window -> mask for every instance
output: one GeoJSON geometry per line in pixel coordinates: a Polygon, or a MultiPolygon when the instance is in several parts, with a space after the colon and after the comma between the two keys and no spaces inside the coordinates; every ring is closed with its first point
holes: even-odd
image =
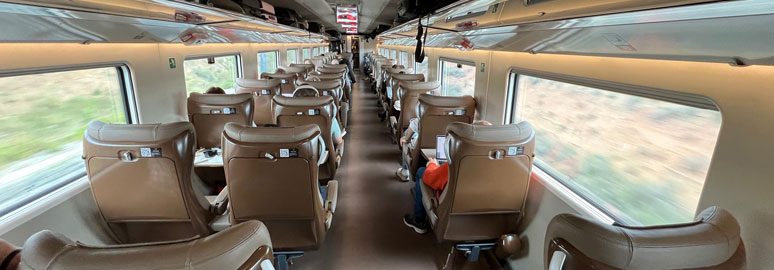
{"type": "Polygon", "coordinates": [[[415,73],[420,74],[424,74],[425,76],[426,81],[429,81],[428,75],[429,77],[428,68],[428,63],[429,61],[427,57],[425,57],[422,62],[423,63],[415,63],[415,73]]]}
{"type": "Polygon", "coordinates": [[[443,96],[455,96],[474,95],[476,70],[474,65],[470,64],[465,64],[453,62],[446,60],[441,60],[441,77],[443,96]]]}
{"type": "Polygon", "coordinates": [[[303,60],[307,60],[310,59],[310,49],[308,48],[303,48],[302,50],[302,54],[303,60]]]}
{"type": "Polygon", "coordinates": [[[290,49],[288,50],[287,51],[287,63],[288,65],[293,64],[298,64],[297,59],[298,61],[298,49],[290,49]]]}
{"type": "Polygon", "coordinates": [[[400,54],[400,58],[399,63],[407,68],[411,67],[410,66],[410,64],[408,60],[408,53],[406,52],[401,51],[400,54]]]}
{"type": "Polygon", "coordinates": [[[313,56],[319,56],[319,49],[316,47],[314,47],[313,50],[313,56]]]}
{"type": "Polygon", "coordinates": [[[692,221],[714,149],[721,122],[721,114],[716,110],[705,109],[654,99],[534,77],[519,75],[515,79],[516,119],[530,121],[536,131],[536,165],[622,223],[629,225],[657,225],[692,221]]]}
{"type": "Polygon", "coordinates": [[[264,72],[273,73],[276,71],[278,64],[279,57],[278,56],[278,51],[271,51],[267,52],[258,52],[258,75],[264,72]]]}
{"type": "Polygon", "coordinates": [[[396,55],[396,50],[390,50],[390,59],[397,60],[396,55]]]}
{"type": "Polygon", "coordinates": [[[239,76],[238,71],[238,60],[236,55],[213,57],[206,58],[190,59],[184,61],[185,78],[187,93],[198,92],[203,92],[212,87],[219,87],[225,90],[234,88],[235,79],[239,76]]]}
{"type": "Polygon", "coordinates": [[[83,151],[82,145],[83,135],[88,122],[96,120],[112,123],[128,123],[128,98],[124,83],[128,81],[128,71],[123,67],[103,67],[95,68],[5,77],[0,77],[0,135],[0,215],[5,214],[64,185],[86,175],[84,162],[81,158],[83,151]]]}

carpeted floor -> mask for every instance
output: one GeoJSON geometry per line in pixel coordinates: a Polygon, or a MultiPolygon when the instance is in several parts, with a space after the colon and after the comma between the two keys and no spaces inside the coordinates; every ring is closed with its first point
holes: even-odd
{"type": "Polygon", "coordinates": [[[338,204],[331,228],[323,245],[320,250],[306,252],[303,257],[296,259],[290,269],[437,269],[435,257],[438,252],[432,234],[419,235],[402,223],[402,216],[412,210],[412,200],[410,192],[413,182],[399,182],[394,174],[399,165],[400,152],[397,146],[391,143],[391,138],[385,123],[379,121],[377,114],[376,95],[370,90],[367,82],[360,79],[363,75],[357,73],[358,81],[353,87],[353,99],[345,143],[345,155],[336,177],[340,182],[338,204]]]}

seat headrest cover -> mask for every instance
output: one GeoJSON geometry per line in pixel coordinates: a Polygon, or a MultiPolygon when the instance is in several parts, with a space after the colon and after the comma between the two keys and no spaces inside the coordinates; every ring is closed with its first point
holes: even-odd
{"type": "Polygon", "coordinates": [[[341,86],[340,80],[315,81],[299,80],[297,85],[310,85],[314,87],[319,90],[328,90],[337,88],[341,86]]]}
{"type": "Polygon", "coordinates": [[[89,122],[86,132],[88,137],[105,142],[153,142],[170,139],[184,132],[194,132],[194,126],[189,122],[177,122],[162,124],[107,124],[97,120],[89,122]]]}
{"type": "Polygon", "coordinates": [[[405,74],[395,73],[397,74],[392,74],[392,78],[398,80],[403,81],[407,81],[424,80],[424,74],[405,74]]]}
{"type": "Polygon", "coordinates": [[[429,91],[439,89],[441,86],[441,82],[439,81],[418,82],[412,81],[401,81],[400,86],[402,88],[408,90],[424,90],[429,91]]]}
{"type": "Polygon", "coordinates": [[[327,80],[334,80],[341,79],[343,76],[343,72],[342,74],[338,73],[337,74],[325,73],[320,73],[316,74],[313,74],[309,76],[320,78],[318,79],[327,80]]]}
{"type": "Polygon", "coordinates": [[[252,95],[248,93],[234,94],[203,94],[194,92],[190,94],[188,101],[192,102],[210,105],[225,105],[238,104],[252,100],[252,95]]]}
{"type": "Polygon", "coordinates": [[[333,104],[333,98],[330,96],[306,97],[287,97],[278,95],[273,97],[274,100],[277,105],[292,107],[292,106],[315,107],[320,107],[329,105],[333,104]]]}
{"type": "Polygon", "coordinates": [[[312,68],[314,68],[314,65],[312,64],[290,64],[290,67],[302,67],[307,69],[312,68]]]}
{"type": "Polygon", "coordinates": [[[447,132],[463,139],[466,139],[471,141],[491,143],[503,143],[508,144],[515,142],[523,141],[535,135],[530,123],[523,121],[519,123],[507,125],[476,125],[459,122],[450,123],[447,127],[447,132]]]}
{"type": "Polygon", "coordinates": [[[305,67],[296,66],[293,66],[289,67],[283,67],[278,69],[284,70],[287,73],[302,73],[306,72],[307,68],[305,67]]]}
{"type": "Polygon", "coordinates": [[[267,89],[277,87],[281,84],[281,80],[277,79],[273,79],[261,80],[241,78],[237,78],[236,82],[237,88],[248,89],[267,89]]]}
{"type": "Polygon", "coordinates": [[[283,79],[291,79],[296,78],[296,74],[294,73],[271,73],[263,72],[260,77],[263,78],[283,79]]]}
{"type": "Polygon", "coordinates": [[[292,127],[249,127],[231,122],[225,125],[224,130],[225,135],[235,140],[250,143],[290,143],[303,141],[313,139],[321,133],[320,128],[314,124],[292,127]]]}
{"type": "Polygon", "coordinates": [[[591,219],[570,214],[557,215],[549,224],[546,236],[546,243],[552,239],[564,239],[585,255],[592,259],[617,268],[626,269],[697,269],[719,265],[729,260],[741,245],[740,227],[736,219],[729,212],[717,207],[710,207],[701,212],[694,223],[646,227],[627,227],[602,223],[591,219]]]}
{"type": "Polygon", "coordinates": [[[468,95],[464,96],[441,96],[426,94],[420,94],[418,98],[419,102],[422,104],[428,105],[436,107],[441,107],[454,108],[475,106],[475,99],[471,96],[468,95]]]}

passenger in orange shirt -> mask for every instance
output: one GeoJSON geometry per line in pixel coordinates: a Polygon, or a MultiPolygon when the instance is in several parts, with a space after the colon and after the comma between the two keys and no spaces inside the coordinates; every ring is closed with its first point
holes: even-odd
{"type": "MultiPolygon", "coordinates": [[[[448,163],[439,164],[437,160],[433,158],[430,158],[425,167],[422,167],[417,170],[416,181],[414,192],[414,207],[413,214],[405,214],[403,220],[405,225],[413,229],[419,234],[423,234],[427,233],[428,228],[426,212],[422,203],[422,199],[421,184],[423,183],[431,188],[438,199],[448,182],[449,172],[448,167],[448,163]]],[[[473,123],[475,125],[491,125],[490,121],[478,120],[473,123]]]]}

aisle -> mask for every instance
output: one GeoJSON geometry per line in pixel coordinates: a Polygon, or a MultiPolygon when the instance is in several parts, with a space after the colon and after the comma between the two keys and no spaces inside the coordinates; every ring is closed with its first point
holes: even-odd
{"type": "Polygon", "coordinates": [[[391,143],[390,136],[384,122],[380,122],[377,116],[376,95],[370,91],[366,82],[359,79],[364,75],[357,73],[358,82],[353,87],[353,101],[348,130],[348,134],[345,138],[345,154],[342,167],[338,170],[336,178],[340,181],[340,187],[337,208],[331,228],[323,245],[320,250],[307,252],[304,256],[294,261],[292,269],[436,269],[433,254],[435,241],[430,234],[419,235],[403,224],[402,217],[412,209],[412,199],[409,192],[413,182],[399,182],[394,174],[399,164],[400,151],[396,145],[391,143]]]}

